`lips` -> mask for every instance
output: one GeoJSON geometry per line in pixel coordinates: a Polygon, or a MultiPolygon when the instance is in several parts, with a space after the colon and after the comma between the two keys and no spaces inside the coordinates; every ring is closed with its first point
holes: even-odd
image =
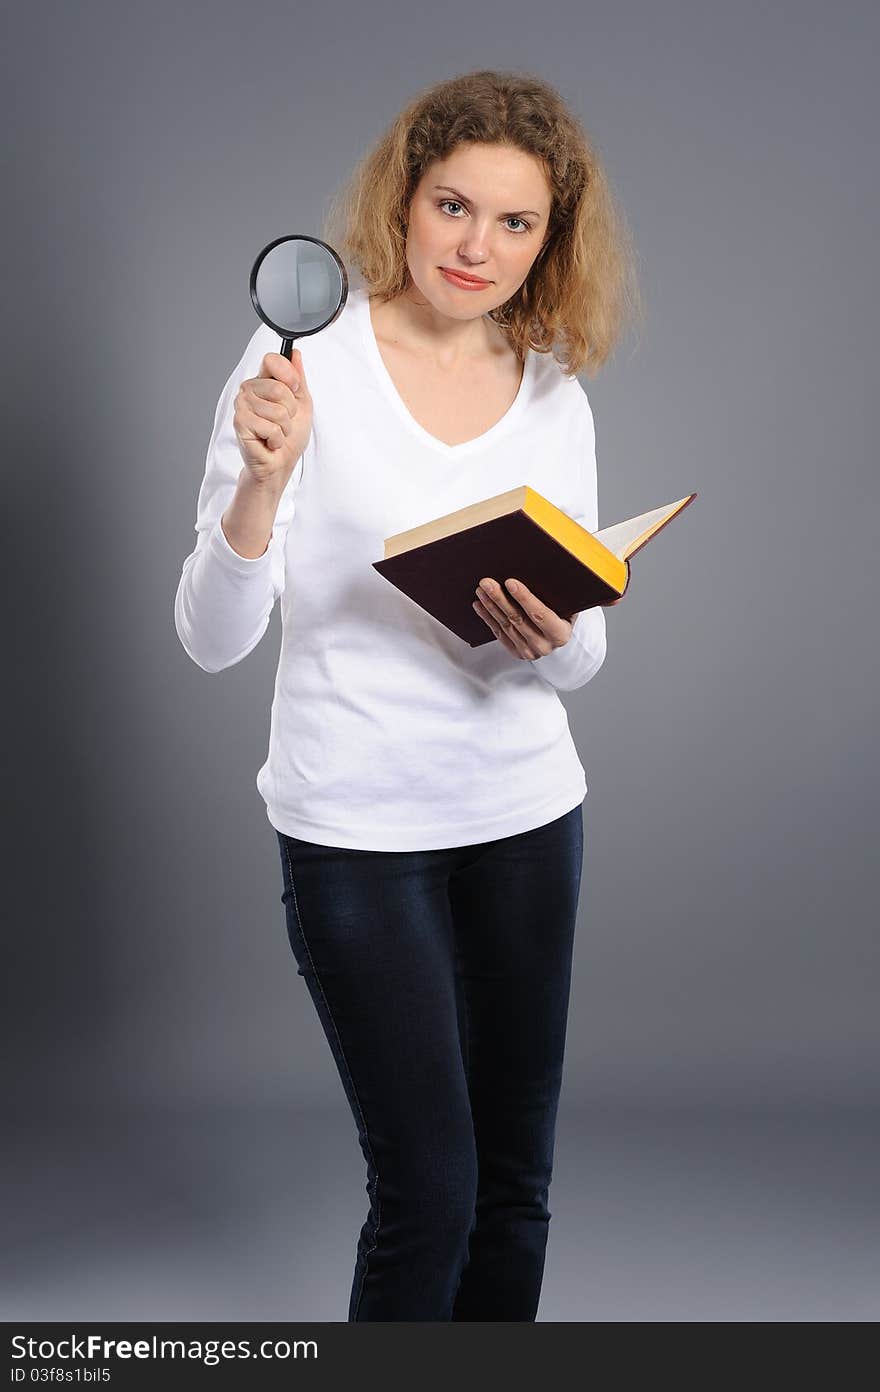
{"type": "Polygon", "coordinates": [[[492,283],[487,280],[464,273],[457,269],[445,267],[439,268],[448,274],[457,278],[470,285],[477,286],[486,286],[492,283]]]}

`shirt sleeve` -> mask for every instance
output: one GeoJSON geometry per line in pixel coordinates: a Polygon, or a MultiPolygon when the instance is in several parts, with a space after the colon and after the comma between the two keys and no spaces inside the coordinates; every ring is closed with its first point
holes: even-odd
{"type": "MultiPolygon", "coordinates": [[[[602,665],[606,655],[606,626],[603,606],[595,606],[576,615],[568,642],[541,657],[532,660],[532,669],[549,684],[558,690],[574,690],[584,685],[594,677],[602,665]]],[[[580,468],[580,509],[572,513],[574,520],[594,534],[598,529],[598,500],[594,421],[588,398],[578,382],[583,402],[580,415],[581,427],[576,433],[576,446],[580,468]]]]}
{"type": "Polygon", "coordinates": [[[258,375],[265,352],[279,351],[278,336],[261,323],[223,389],[216,408],[196,510],[196,546],[184,562],[174,602],[174,617],[177,634],[188,656],[206,672],[216,673],[243,660],[256,646],[267,629],[273,605],[285,588],[285,539],[295,511],[295,495],[300,484],[306,451],[297,463],[280,500],[267,550],[258,558],[244,558],[233,549],[223,531],[220,519],[232,500],[244,464],[233,427],[235,397],[242,381],[258,375]]]}

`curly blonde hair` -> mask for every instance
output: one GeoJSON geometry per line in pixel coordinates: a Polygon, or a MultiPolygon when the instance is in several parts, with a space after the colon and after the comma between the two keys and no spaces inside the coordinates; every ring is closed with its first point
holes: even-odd
{"type": "Polygon", "coordinates": [[[595,147],[556,89],[530,73],[482,70],[444,80],[419,93],[400,113],[374,147],[359,161],[345,186],[336,194],[324,219],[323,237],[361,272],[370,293],[385,301],[400,296],[411,282],[405,254],[409,202],[426,169],[464,143],[507,144],[539,159],[552,193],[548,236],[524,283],[509,300],[489,312],[522,362],[527,348],[543,353],[552,351],[569,377],[584,371],[591,379],[610,355],[630,318],[641,319],[641,301],[636,274],[636,255],[625,218],[617,204],[595,147]]]}

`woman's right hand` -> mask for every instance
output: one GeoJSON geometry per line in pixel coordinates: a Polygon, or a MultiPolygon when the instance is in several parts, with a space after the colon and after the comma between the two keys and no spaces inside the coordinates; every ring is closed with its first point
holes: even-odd
{"type": "Polygon", "coordinates": [[[255,482],[283,490],[308,443],[312,429],[313,405],[306,381],[300,350],[294,348],[291,361],[277,352],[264,355],[258,377],[242,381],[235,399],[233,426],[245,466],[255,482]]]}

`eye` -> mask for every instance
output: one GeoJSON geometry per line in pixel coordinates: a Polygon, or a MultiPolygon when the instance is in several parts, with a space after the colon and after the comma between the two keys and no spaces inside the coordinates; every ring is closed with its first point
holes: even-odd
{"type": "MultiPolygon", "coordinates": [[[[521,235],[532,230],[531,225],[520,218],[512,216],[505,220],[509,223],[519,223],[523,231],[517,231],[515,235],[521,235]]],[[[463,206],[456,200],[447,199],[439,201],[438,205],[441,209],[449,207],[453,207],[461,209],[463,206]]],[[[458,216],[455,214],[450,214],[450,216],[458,216]]],[[[509,230],[514,231],[514,229],[509,230]]]]}

